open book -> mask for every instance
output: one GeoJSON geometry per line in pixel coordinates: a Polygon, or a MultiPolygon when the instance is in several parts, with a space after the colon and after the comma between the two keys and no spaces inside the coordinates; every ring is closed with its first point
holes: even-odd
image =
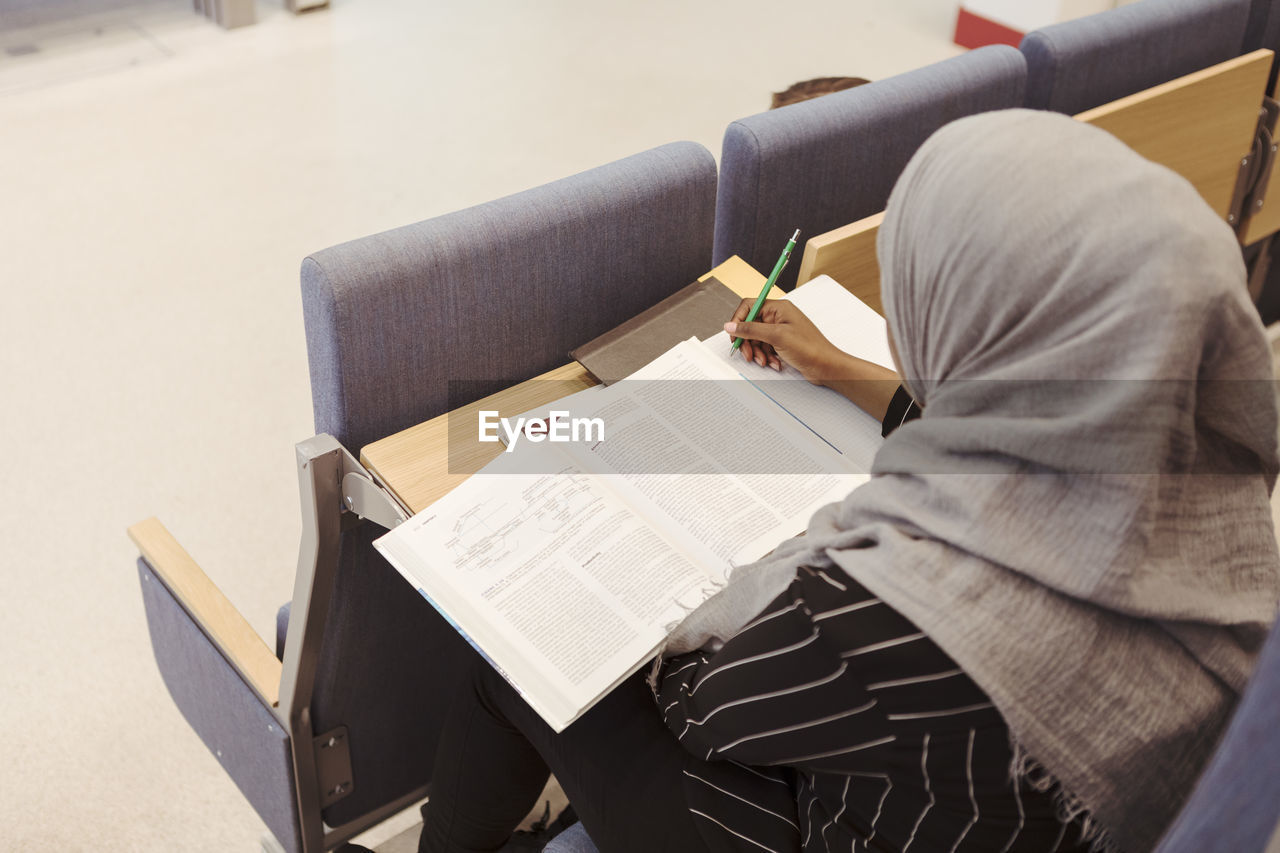
{"type": "MultiPolygon", "coordinates": [[[[645,663],[685,616],[724,585],[736,567],[754,561],[802,530],[817,507],[841,499],[866,479],[881,425],[836,393],[729,356],[729,339],[722,334],[706,342],[684,341],[621,383],[580,392],[549,408],[604,423],[603,439],[560,443],[524,439],[450,493],[374,543],[381,552],[513,685],[556,731],[561,731],[606,693],[645,663]]],[[[836,344],[872,361],[888,360],[883,320],[830,279],[818,279],[789,294],[836,344]]]]}

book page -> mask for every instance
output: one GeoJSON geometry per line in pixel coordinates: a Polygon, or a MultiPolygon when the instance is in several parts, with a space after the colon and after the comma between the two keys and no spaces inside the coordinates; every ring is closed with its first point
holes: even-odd
{"type": "Polygon", "coordinates": [[[704,355],[695,339],[681,344],[611,389],[611,396],[591,412],[607,424],[606,439],[589,446],[564,446],[586,469],[615,474],[622,482],[607,481],[631,507],[665,530],[691,554],[704,549],[725,575],[711,580],[722,580],[733,567],[759,559],[783,540],[802,531],[815,509],[843,498],[866,479],[842,457],[772,403],[704,355]]]}
{"type": "Polygon", "coordinates": [[[513,683],[550,724],[561,728],[628,672],[634,671],[662,641],[671,625],[710,594],[705,573],[684,553],[553,448],[532,444],[521,448],[523,460],[505,453],[439,501],[375,542],[376,547],[513,683]],[[545,473],[529,474],[530,457],[540,454],[545,473]]]}
{"type": "MultiPolygon", "coordinates": [[[[880,422],[836,391],[809,383],[798,371],[788,365],[778,372],[749,361],[738,352],[730,352],[731,336],[722,332],[702,342],[705,353],[751,384],[834,449],[846,456],[858,471],[869,472],[875,455],[883,441],[880,422]]],[[[829,277],[821,275],[783,297],[801,309],[836,347],[848,353],[893,369],[884,318],[829,277]]]]}

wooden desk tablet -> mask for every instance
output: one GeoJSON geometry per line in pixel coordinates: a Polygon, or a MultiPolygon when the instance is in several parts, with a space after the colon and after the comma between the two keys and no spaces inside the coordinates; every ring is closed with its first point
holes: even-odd
{"type": "MultiPolygon", "coordinates": [[[[482,444],[475,439],[475,429],[467,433],[472,437],[465,447],[458,447],[459,435],[456,431],[450,448],[449,418],[462,418],[466,424],[475,425],[480,409],[496,410],[504,417],[513,417],[598,384],[577,362],[560,367],[478,401],[367,445],[360,453],[360,462],[412,513],[419,512],[463,482],[469,475],[450,471],[450,458],[459,469],[474,470],[496,457],[502,450],[501,444],[482,444]]],[[[766,278],[735,255],[705,275],[700,280],[714,276],[736,293],[745,298],[757,296],[766,278]]]]}

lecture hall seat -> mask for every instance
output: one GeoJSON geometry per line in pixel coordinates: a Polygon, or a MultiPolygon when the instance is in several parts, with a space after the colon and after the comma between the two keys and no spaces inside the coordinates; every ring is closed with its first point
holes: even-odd
{"type": "Polygon", "coordinates": [[[1117,8],[1028,32],[1018,48],[1027,59],[1026,107],[1073,115],[1243,54],[1246,27],[1251,13],[1251,0],[1143,0],[1117,8]]]}
{"type": "MultiPolygon", "coordinates": [[[[660,147],[526,192],[316,252],[302,262],[302,293],[316,432],[331,434],[354,455],[367,443],[569,361],[568,352],[693,281],[710,269],[716,178],[715,158],[702,146],[684,141],[660,147]]],[[[308,711],[314,735],[346,727],[351,783],[326,807],[308,798],[300,805],[291,755],[314,746],[292,742],[268,696],[275,691],[240,670],[145,558],[138,563],[151,639],[161,674],[176,704],[263,819],[279,848],[291,853],[320,853],[427,794],[438,733],[447,703],[470,653],[464,641],[370,546],[382,530],[367,520],[343,530],[329,609],[310,608],[301,582],[278,620],[277,653],[284,661],[280,683],[287,686],[304,668],[315,668],[308,711]]]]}

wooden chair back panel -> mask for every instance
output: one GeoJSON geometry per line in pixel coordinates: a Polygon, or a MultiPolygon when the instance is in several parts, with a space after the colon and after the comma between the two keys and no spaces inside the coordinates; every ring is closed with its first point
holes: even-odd
{"type": "Polygon", "coordinates": [[[1164,165],[1188,179],[1214,211],[1226,219],[1242,158],[1250,153],[1271,62],[1271,51],[1260,50],[1079,114],[1076,119],[1111,132],[1144,157],[1164,165]]]}
{"type": "Polygon", "coordinates": [[[828,275],[882,315],[884,313],[880,298],[880,272],[876,251],[876,240],[879,227],[885,216],[882,212],[811,238],[806,244],[797,280],[804,283],[820,275],[828,275]]]}

